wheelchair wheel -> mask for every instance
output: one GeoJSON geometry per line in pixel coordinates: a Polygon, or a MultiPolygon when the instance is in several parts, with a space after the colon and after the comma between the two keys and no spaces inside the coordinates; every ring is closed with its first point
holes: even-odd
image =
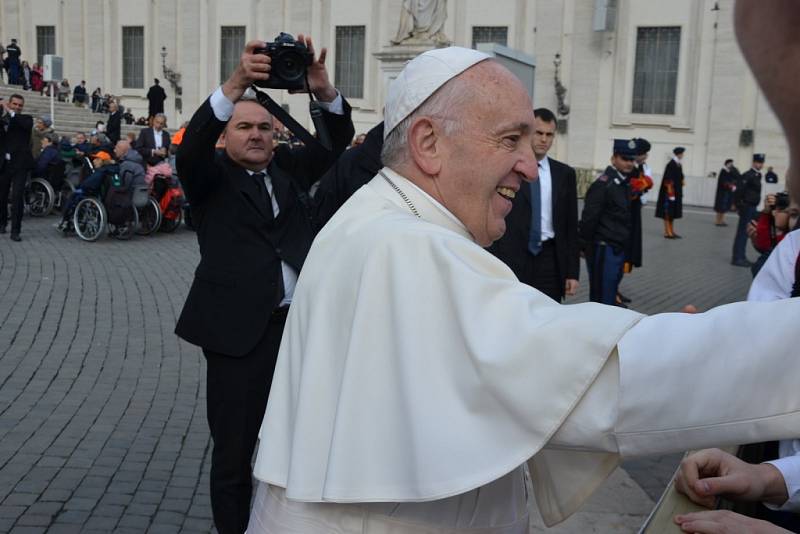
{"type": "Polygon", "coordinates": [[[55,209],[62,211],[66,203],[70,197],[75,191],[75,187],[72,183],[67,180],[65,180],[56,195],[54,206],[55,209]]]}
{"type": "Polygon", "coordinates": [[[73,227],[77,235],[84,241],[96,241],[102,234],[106,226],[107,218],[105,208],[99,200],[91,197],[86,197],[78,202],[75,208],[73,216],[73,227]]]}
{"type": "Polygon", "coordinates": [[[153,198],[149,198],[147,204],[141,208],[137,208],[138,222],[135,232],[138,235],[150,235],[157,231],[161,225],[163,220],[161,210],[157,201],[153,198]]]}
{"type": "Polygon", "coordinates": [[[123,224],[117,225],[109,224],[109,234],[113,237],[119,240],[130,240],[139,224],[138,210],[133,206],[131,206],[131,218],[123,224]]]}
{"type": "Polygon", "coordinates": [[[25,196],[24,201],[31,216],[38,217],[46,216],[52,211],[55,201],[55,192],[49,182],[40,178],[33,178],[25,189],[25,196]]]}
{"type": "Polygon", "coordinates": [[[166,233],[171,233],[175,231],[181,224],[183,219],[183,211],[178,209],[173,218],[168,218],[165,216],[163,216],[159,230],[166,233]]]}

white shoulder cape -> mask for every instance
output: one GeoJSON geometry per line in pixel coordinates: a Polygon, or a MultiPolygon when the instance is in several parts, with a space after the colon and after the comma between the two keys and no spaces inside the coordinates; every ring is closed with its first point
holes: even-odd
{"type": "MultiPolygon", "coordinates": [[[[263,425],[254,475],[260,480],[286,488],[287,498],[302,501],[363,502],[429,501],[460,494],[494,481],[535,456],[568,416],[600,372],[619,339],[642,316],[632,311],[597,304],[561,305],[519,281],[506,265],[477,245],[455,217],[403,177],[384,169],[419,211],[421,218],[415,217],[402,198],[379,176],[360,189],[336,214],[317,237],[301,273],[285,329],[263,425]]],[[[604,475],[616,465],[611,454],[589,463],[603,466],[604,475]]]]}

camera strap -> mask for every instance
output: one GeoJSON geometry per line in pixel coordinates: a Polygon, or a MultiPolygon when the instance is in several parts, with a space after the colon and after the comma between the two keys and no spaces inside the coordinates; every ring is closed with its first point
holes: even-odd
{"type": "Polygon", "coordinates": [[[325,126],[323,116],[323,111],[317,102],[311,101],[310,106],[311,116],[319,135],[319,140],[310,133],[264,91],[259,90],[256,86],[251,86],[259,103],[281,122],[307,146],[325,150],[331,152],[332,146],[329,135],[325,126]]]}

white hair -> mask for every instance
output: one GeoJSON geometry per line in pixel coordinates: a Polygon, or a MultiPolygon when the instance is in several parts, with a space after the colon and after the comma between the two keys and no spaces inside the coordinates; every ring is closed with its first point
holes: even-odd
{"type": "Polygon", "coordinates": [[[421,117],[433,117],[440,120],[446,136],[452,136],[461,132],[466,118],[466,112],[469,108],[468,102],[471,92],[467,84],[457,76],[446,83],[436,91],[415,110],[405,118],[389,133],[384,142],[381,154],[382,164],[394,168],[408,161],[410,155],[407,140],[409,128],[415,120],[421,117]]]}

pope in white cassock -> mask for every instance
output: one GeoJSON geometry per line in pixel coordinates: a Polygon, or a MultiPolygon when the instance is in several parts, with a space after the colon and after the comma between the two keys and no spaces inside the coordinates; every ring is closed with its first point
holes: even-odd
{"type": "Polygon", "coordinates": [[[657,454],[701,447],[795,437],[800,427],[800,364],[794,348],[800,345],[799,302],[736,303],[695,315],[675,313],[647,317],[626,309],[591,303],[563,306],[517,280],[509,268],[482,248],[502,235],[512,199],[524,181],[535,179],[537,166],[531,147],[533,106],[524,88],[513,74],[481,52],[455,47],[428,51],[411,61],[389,88],[385,111],[384,169],[342,207],[317,236],[300,276],[285,331],[264,421],[254,474],[260,482],[248,531],[292,533],[526,533],[531,485],[544,521],[552,525],[573,513],[626,455],[657,454]]]}

